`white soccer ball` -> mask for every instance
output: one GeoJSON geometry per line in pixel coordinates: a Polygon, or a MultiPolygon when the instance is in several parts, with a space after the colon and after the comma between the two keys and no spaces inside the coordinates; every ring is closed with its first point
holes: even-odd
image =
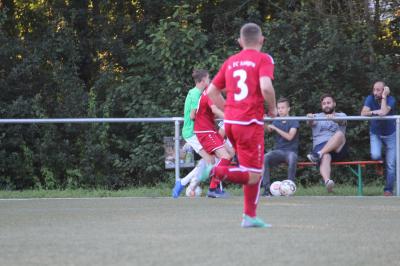
{"type": "Polygon", "coordinates": [[[202,193],[202,190],[200,186],[196,186],[194,190],[192,190],[190,186],[191,185],[187,186],[186,191],[186,196],[189,197],[200,197],[202,193]]]}
{"type": "Polygon", "coordinates": [[[297,188],[294,182],[290,180],[285,180],[281,182],[280,189],[279,189],[282,196],[289,196],[293,195],[296,191],[297,188]]]}
{"type": "Polygon", "coordinates": [[[270,187],[270,191],[273,196],[281,196],[280,188],[281,184],[281,181],[276,181],[272,183],[270,187]]]}

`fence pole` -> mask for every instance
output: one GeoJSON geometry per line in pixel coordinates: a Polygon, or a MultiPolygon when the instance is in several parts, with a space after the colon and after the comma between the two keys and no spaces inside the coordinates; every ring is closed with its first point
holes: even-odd
{"type": "Polygon", "coordinates": [[[396,119],[396,196],[400,196],[400,119],[398,116],[396,119]]]}
{"type": "Polygon", "coordinates": [[[180,126],[179,121],[177,118],[175,121],[175,135],[174,139],[175,143],[175,179],[176,181],[180,180],[180,151],[179,153],[180,147],[180,126]]]}

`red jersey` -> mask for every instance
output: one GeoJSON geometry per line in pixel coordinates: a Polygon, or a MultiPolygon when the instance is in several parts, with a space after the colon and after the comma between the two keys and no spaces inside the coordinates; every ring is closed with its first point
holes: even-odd
{"type": "Polygon", "coordinates": [[[251,49],[246,49],[228,58],[224,63],[212,82],[219,90],[226,89],[226,98],[224,114],[224,122],[231,124],[247,125],[252,123],[263,124],[264,110],[264,99],[262,95],[259,81],[261,77],[266,76],[273,79],[274,65],[273,59],[270,55],[251,49]]]}
{"type": "Polygon", "coordinates": [[[205,89],[199,100],[198,107],[196,113],[195,121],[194,126],[194,133],[199,133],[214,132],[218,131],[216,129],[214,118],[215,120],[215,116],[212,111],[211,106],[214,104],[207,94],[205,89]]]}

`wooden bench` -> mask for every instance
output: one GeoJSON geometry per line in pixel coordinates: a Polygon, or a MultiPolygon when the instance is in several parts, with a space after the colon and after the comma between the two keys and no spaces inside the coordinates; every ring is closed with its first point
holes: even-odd
{"type": "MultiPolygon", "coordinates": [[[[340,161],[332,162],[331,164],[333,165],[346,166],[350,169],[353,174],[357,176],[358,187],[357,191],[358,191],[357,195],[362,197],[363,193],[362,168],[364,168],[365,170],[366,165],[379,165],[383,164],[383,160],[372,160],[368,161],[340,161]],[[353,166],[357,166],[354,169],[353,166]]],[[[316,163],[312,162],[298,162],[297,165],[298,168],[302,168],[310,166],[316,166],[316,163]]]]}

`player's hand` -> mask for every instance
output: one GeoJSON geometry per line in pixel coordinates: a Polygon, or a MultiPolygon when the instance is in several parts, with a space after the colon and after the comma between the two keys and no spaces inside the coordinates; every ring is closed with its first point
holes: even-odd
{"type": "Polygon", "coordinates": [[[331,114],[327,114],[326,117],[330,119],[331,119],[335,118],[335,114],[333,113],[331,114]]]}
{"type": "Polygon", "coordinates": [[[316,115],[312,113],[308,113],[306,116],[309,118],[314,118],[315,116],[316,115]]]}
{"type": "Polygon", "coordinates": [[[384,91],[383,89],[382,97],[387,97],[390,93],[390,88],[388,86],[384,86],[384,91]]]}
{"type": "Polygon", "coordinates": [[[277,115],[277,110],[275,106],[274,108],[270,109],[269,110],[267,115],[272,118],[276,117],[277,115]]]}

